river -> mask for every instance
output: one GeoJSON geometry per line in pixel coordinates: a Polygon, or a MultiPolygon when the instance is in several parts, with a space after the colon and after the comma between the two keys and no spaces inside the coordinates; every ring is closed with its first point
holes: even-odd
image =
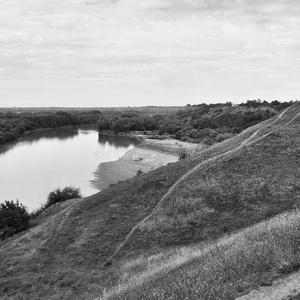
{"type": "Polygon", "coordinates": [[[38,130],[26,134],[23,138],[10,143],[0,144],[0,203],[6,200],[18,200],[31,211],[39,207],[46,202],[48,193],[58,187],[62,188],[66,186],[70,186],[79,187],[84,196],[88,196],[99,191],[94,183],[95,179],[94,173],[100,164],[105,162],[117,160],[139,143],[137,139],[124,136],[105,135],[99,134],[95,128],[87,127],[65,127],[61,128],[38,130]]]}

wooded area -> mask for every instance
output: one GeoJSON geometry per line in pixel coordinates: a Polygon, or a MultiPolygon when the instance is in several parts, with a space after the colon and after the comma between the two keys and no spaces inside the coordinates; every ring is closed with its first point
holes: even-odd
{"type": "Polygon", "coordinates": [[[101,112],[92,110],[93,111],[74,111],[70,112],[66,111],[62,111],[52,112],[53,111],[31,113],[33,112],[16,113],[11,111],[4,112],[0,112],[0,143],[7,142],[16,139],[20,137],[27,131],[43,128],[52,128],[64,126],[75,125],[96,124],[99,119],[101,112]]]}
{"type": "Polygon", "coordinates": [[[220,142],[240,132],[248,127],[252,126],[273,116],[278,112],[286,108],[294,103],[293,101],[287,102],[280,102],[276,100],[271,102],[263,101],[259,100],[249,100],[245,103],[234,105],[230,102],[225,103],[189,105],[179,108],[174,108],[162,107],[160,113],[157,107],[129,108],[116,109],[115,108],[99,110],[95,109],[89,110],[77,110],[71,109],[58,111],[56,110],[6,110],[0,111],[0,143],[7,142],[19,138],[27,131],[42,128],[52,128],[73,125],[80,125],[97,124],[99,131],[111,131],[115,133],[119,133],[135,131],[143,132],[146,137],[157,139],[174,138],[183,141],[197,143],[204,143],[210,145],[216,142],[220,142]]]}
{"type": "Polygon", "coordinates": [[[269,118],[273,116],[278,112],[288,107],[294,103],[293,101],[282,103],[276,100],[270,103],[266,101],[256,100],[250,100],[237,106],[229,102],[225,103],[210,104],[188,105],[175,113],[164,115],[142,115],[133,110],[126,113],[114,112],[107,113],[102,116],[98,123],[100,131],[108,130],[117,133],[121,132],[142,131],[149,138],[163,139],[169,137],[188,142],[199,143],[204,143],[210,145],[216,142],[220,142],[240,132],[245,129],[269,118]]]}

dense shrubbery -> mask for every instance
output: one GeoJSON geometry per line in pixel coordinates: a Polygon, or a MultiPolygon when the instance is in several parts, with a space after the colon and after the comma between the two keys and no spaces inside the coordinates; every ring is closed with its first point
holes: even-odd
{"type": "Polygon", "coordinates": [[[99,130],[109,130],[113,131],[117,133],[119,132],[140,131],[144,131],[146,130],[151,131],[157,129],[157,125],[164,117],[160,115],[151,116],[147,115],[139,115],[135,113],[131,112],[132,113],[123,114],[119,112],[108,112],[99,119],[98,126],[99,130]]]}
{"type": "Polygon", "coordinates": [[[62,202],[67,200],[70,199],[76,198],[80,198],[82,197],[79,188],[75,188],[70,186],[68,186],[63,189],[58,188],[51,192],[49,194],[47,198],[47,202],[45,206],[45,208],[47,208],[56,203],[62,202]]]}
{"type": "Polygon", "coordinates": [[[40,208],[29,214],[27,210],[19,201],[15,202],[11,201],[6,201],[0,204],[0,238],[3,240],[7,238],[12,236],[17,233],[27,229],[29,226],[29,220],[35,218],[47,208],[57,203],[65,201],[69,199],[78,198],[82,197],[79,188],[75,188],[70,186],[68,186],[63,189],[58,188],[53,191],[49,193],[46,204],[42,205],[40,208]]]}
{"type": "Polygon", "coordinates": [[[19,203],[19,201],[15,202],[11,201],[6,201],[0,204],[0,238],[3,240],[11,236],[28,228],[29,220],[29,214],[27,210],[23,205],[19,203]]]}
{"type": "Polygon", "coordinates": [[[294,101],[281,103],[277,100],[270,102],[258,100],[249,100],[245,103],[234,106],[229,102],[225,103],[211,104],[188,105],[183,109],[178,110],[176,113],[161,115],[142,115],[134,111],[130,111],[125,114],[118,112],[110,112],[102,115],[98,122],[99,131],[108,130],[116,132],[142,131],[149,138],[163,139],[169,136],[185,142],[204,143],[210,145],[217,142],[221,142],[226,139],[229,138],[245,129],[269,118],[273,116],[278,112],[292,105],[294,101]]]}

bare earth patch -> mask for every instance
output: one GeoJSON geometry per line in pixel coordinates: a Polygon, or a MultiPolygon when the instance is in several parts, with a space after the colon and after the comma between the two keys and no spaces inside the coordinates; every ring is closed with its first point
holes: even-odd
{"type": "Polygon", "coordinates": [[[252,291],[248,294],[235,299],[238,300],[285,300],[300,299],[300,272],[296,272],[286,277],[280,278],[274,281],[274,283],[270,286],[264,286],[256,290],[252,291]]]}

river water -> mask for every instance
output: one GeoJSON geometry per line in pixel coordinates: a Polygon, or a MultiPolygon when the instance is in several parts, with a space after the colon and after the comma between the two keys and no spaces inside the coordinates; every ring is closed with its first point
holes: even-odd
{"type": "Polygon", "coordinates": [[[62,188],[66,186],[70,186],[79,187],[84,196],[88,196],[99,191],[93,182],[95,172],[100,164],[105,162],[117,160],[129,150],[133,148],[139,143],[137,139],[123,136],[106,135],[98,134],[97,130],[90,127],[66,127],[62,128],[39,130],[28,133],[23,138],[10,143],[0,144],[0,203],[6,200],[18,200],[31,211],[39,207],[46,202],[48,193],[58,187],[62,188]]]}

